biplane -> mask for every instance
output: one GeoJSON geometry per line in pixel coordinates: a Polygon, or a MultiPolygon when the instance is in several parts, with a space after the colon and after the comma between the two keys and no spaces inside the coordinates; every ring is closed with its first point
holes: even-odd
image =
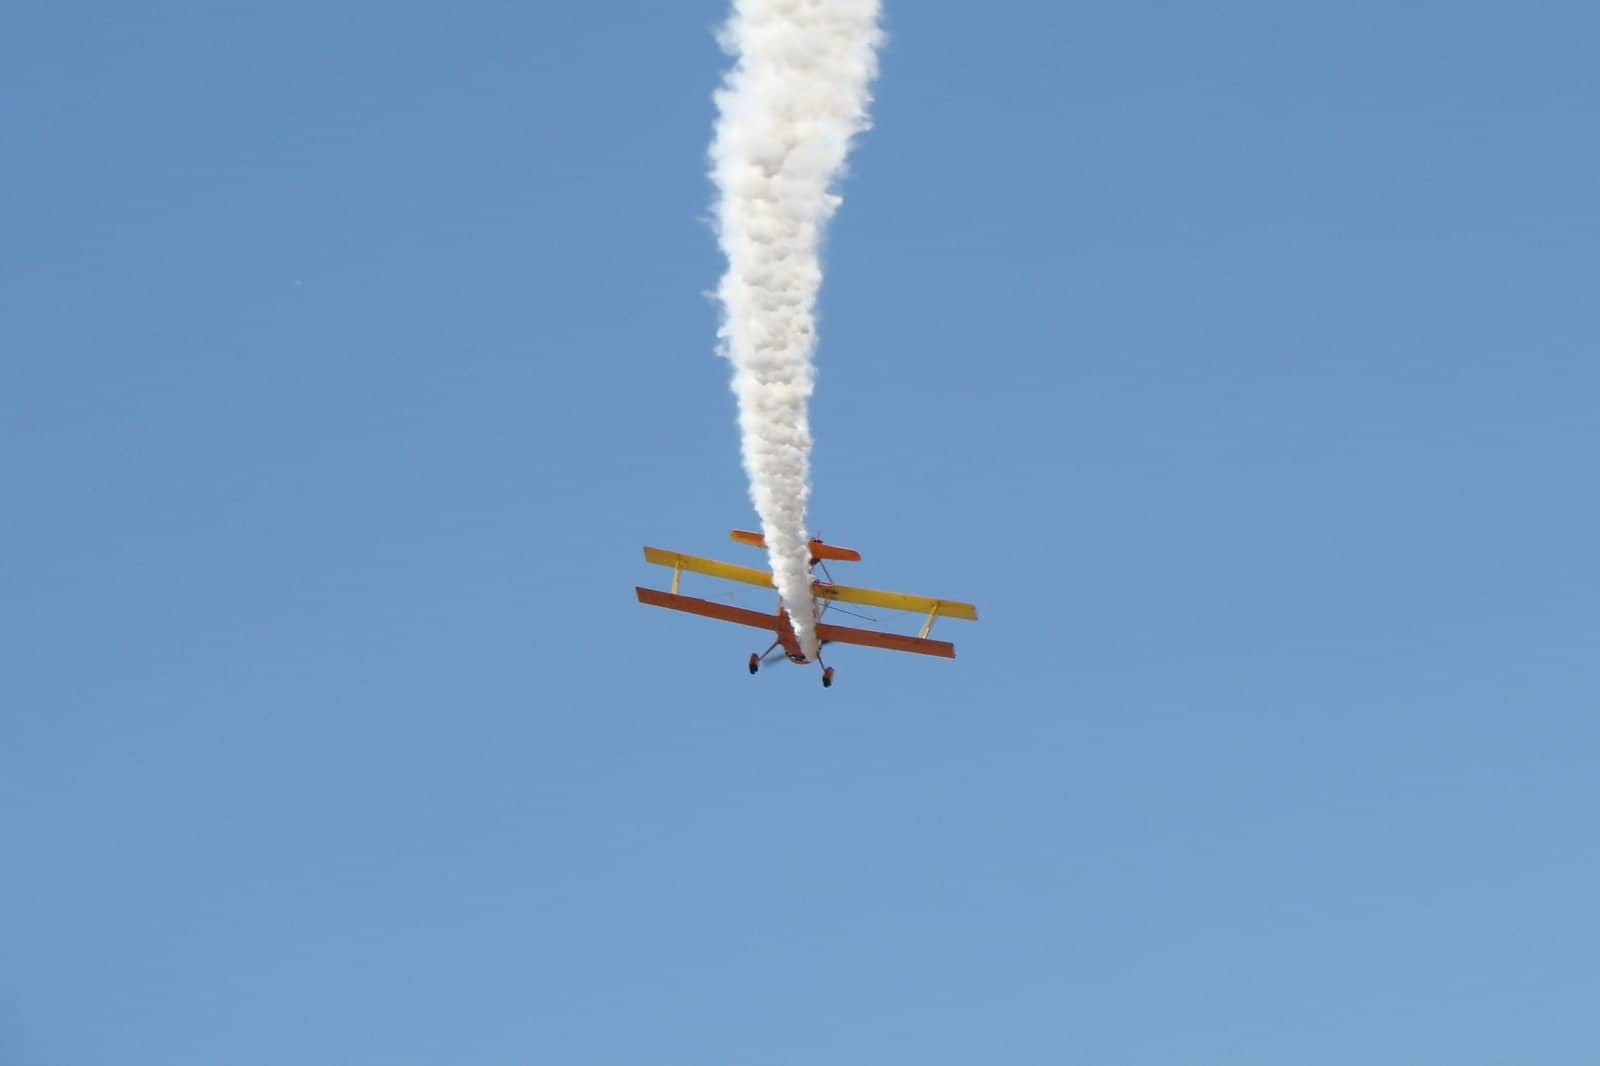
{"type": "MultiPolygon", "coordinates": [[[[954,644],[928,637],[936,619],[943,617],[977,621],[976,607],[967,603],[836,584],[826,568],[827,561],[861,561],[860,552],[814,539],[808,543],[812,598],[808,609],[813,611],[819,645],[852,644],[954,659],[954,644]],[[920,630],[913,636],[834,624],[823,620],[830,609],[854,615],[839,603],[912,612],[924,615],[920,630]]],[[[770,589],[775,588],[771,572],[646,546],[643,553],[647,562],[673,569],[670,591],[636,586],[638,602],[752,627],[772,634],[775,639],[764,652],[751,653],[747,664],[751,675],[780,654],[793,664],[821,666],[823,687],[832,686],[835,670],[822,662],[820,652],[815,660],[808,659],[795,636],[788,611],[781,600],[773,614],[680,594],[682,574],[693,573],[770,589]]],[[[765,541],[761,533],[734,529],[730,537],[739,543],[764,549],[765,541]]]]}

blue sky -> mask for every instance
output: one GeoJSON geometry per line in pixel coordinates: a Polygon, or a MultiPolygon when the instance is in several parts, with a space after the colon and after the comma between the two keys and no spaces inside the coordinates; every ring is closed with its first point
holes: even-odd
{"type": "Polygon", "coordinates": [[[0,1059],[21,1064],[558,1063],[1589,1063],[1598,1045],[1596,705],[1597,182],[1593,11],[1583,5],[1349,4],[1335,12],[1256,5],[891,4],[874,128],[859,145],[827,250],[816,397],[813,526],[866,555],[851,581],[977,601],[983,621],[939,627],[961,650],[955,663],[851,650],[827,693],[809,670],[744,671],[752,634],[635,605],[644,542],[753,564],[725,530],[752,523],[710,300],[719,271],[705,174],[720,2],[608,5],[22,4],[0,35],[0,343],[1,841],[0,1059]]]}

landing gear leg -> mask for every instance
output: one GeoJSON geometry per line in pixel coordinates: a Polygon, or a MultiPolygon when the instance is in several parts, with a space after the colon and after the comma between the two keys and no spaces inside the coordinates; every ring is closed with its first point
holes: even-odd
{"type": "Polygon", "coordinates": [[[753,675],[757,673],[762,659],[769,654],[779,645],[780,641],[776,641],[763,652],[757,653],[752,653],[748,661],[748,667],[749,673],[753,675]]]}

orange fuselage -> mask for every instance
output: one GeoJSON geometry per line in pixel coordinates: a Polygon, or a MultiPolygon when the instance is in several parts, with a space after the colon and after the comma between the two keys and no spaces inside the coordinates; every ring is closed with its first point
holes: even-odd
{"type": "Polygon", "coordinates": [[[810,662],[805,656],[794,633],[791,617],[785,607],[780,604],[776,612],[775,636],[791,661],[802,663],[810,662]]]}

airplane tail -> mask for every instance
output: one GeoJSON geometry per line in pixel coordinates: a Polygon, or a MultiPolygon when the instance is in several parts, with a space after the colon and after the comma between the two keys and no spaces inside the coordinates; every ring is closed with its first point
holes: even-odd
{"type": "MultiPolygon", "coordinates": [[[[856,562],[861,560],[861,554],[854,549],[826,543],[819,538],[813,538],[808,545],[811,560],[845,561],[856,562]]],[[[732,540],[753,547],[766,548],[764,537],[760,532],[741,530],[734,530],[730,534],[732,540]]]]}

